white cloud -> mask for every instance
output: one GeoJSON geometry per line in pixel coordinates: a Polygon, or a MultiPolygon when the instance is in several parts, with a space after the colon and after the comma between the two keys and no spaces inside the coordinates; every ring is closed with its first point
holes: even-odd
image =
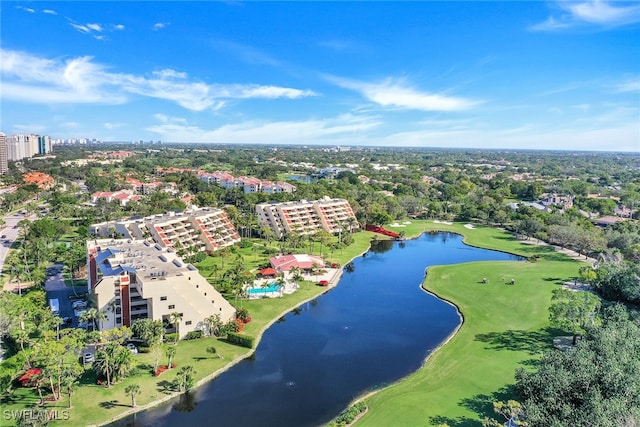
{"type": "Polygon", "coordinates": [[[17,9],[23,10],[30,13],[35,13],[36,11],[34,9],[21,6],[16,6],[17,9]]]}
{"type": "Polygon", "coordinates": [[[125,28],[126,27],[122,24],[117,24],[113,26],[114,29],[120,31],[124,30],[125,28]]]}
{"type": "Polygon", "coordinates": [[[106,122],[103,125],[106,129],[110,130],[122,128],[127,126],[126,124],[122,123],[114,123],[106,122]]]}
{"type": "Polygon", "coordinates": [[[357,143],[358,139],[362,137],[362,133],[379,126],[381,123],[376,116],[356,116],[349,114],[342,115],[334,118],[297,121],[281,121],[277,122],[261,121],[254,121],[225,125],[215,129],[203,129],[197,126],[188,124],[184,118],[172,118],[159,114],[155,116],[161,123],[157,125],[147,127],[146,130],[158,134],[162,140],[176,142],[198,142],[247,143],[297,144],[334,143],[357,143]]]}
{"type": "Polygon", "coordinates": [[[227,88],[236,94],[234,97],[245,99],[248,98],[264,98],[268,99],[285,98],[294,99],[303,97],[314,96],[317,94],[310,90],[303,90],[272,86],[248,85],[234,85],[227,88]]]}
{"type": "Polygon", "coordinates": [[[605,0],[591,0],[580,2],[561,0],[555,3],[563,11],[556,17],[552,15],[547,20],[530,27],[532,31],[549,31],[560,30],[573,27],[580,25],[592,25],[604,27],[616,27],[634,24],[640,22],[640,5],[636,2],[609,2],[605,0]]]}
{"type": "Polygon", "coordinates": [[[359,92],[362,96],[375,103],[384,107],[389,107],[427,111],[456,111],[468,109],[479,103],[479,101],[470,99],[449,96],[442,94],[423,92],[405,85],[403,81],[389,78],[379,83],[369,83],[332,76],[325,76],[328,80],[341,87],[359,92]]]}
{"type": "Polygon", "coordinates": [[[614,90],[619,93],[640,92],[640,78],[635,79],[630,79],[626,81],[622,82],[615,86],[614,90]]]}
{"type": "Polygon", "coordinates": [[[70,25],[74,28],[80,32],[85,33],[87,34],[91,32],[91,31],[87,26],[78,24],[71,22],[70,21],[70,25]]]}
{"type": "Polygon", "coordinates": [[[171,69],[163,69],[161,70],[152,72],[153,75],[159,78],[166,79],[175,78],[179,79],[183,79],[187,78],[187,73],[183,72],[181,72],[171,69]]]}
{"type": "Polygon", "coordinates": [[[164,29],[170,23],[157,22],[159,23],[155,23],[152,28],[153,28],[154,31],[161,30],[159,29],[164,29]]]}
{"type": "Polygon", "coordinates": [[[378,145],[391,146],[402,146],[491,149],[520,147],[530,149],[554,149],[600,151],[624,151],[635,152],[640,151],[640,143],[638,136],[640,129],[640,124],[631,122],[597,128],[579,127],[573,128],[569,127],[557,130],[537,129],[527,126],[505,130],[480,129],[431,131],[427,130],[395,133],[381,139],[378,145]]]}
{"type": "Polygon", "coordinates": [[[102,32],[103,30],[102,26],[100,24],[94,23],[90,23],[86,25],[88,29],[98,32],[102,32]]]}
{"type": "Polygon", "coordinates": [[[0,65],[4,98],[39,104],[62,103],[87,103],[118,104],[125,103],[133,95],[137,95],[171,101],[187,109],[195,111],[216,110],[222,107],[229,99],[241,99],[260,98],[269,99],[282,98],[293,99],[314,95],[312,91],[291,88],[250,84],[209,84],[197,81],[188,81],[186,73],[168,69],[153,72],[151,77],[122,73],[111,72],[104,66],[93,62],[91,57],[80,57],[64,60],[46,59],[20,52],[1,49],[0,53],[3,59],[0,65]]]}
{"type": "Polygon", "coordinates": [[[46,14],[55,15],[57,15],[57,12],[53,10],[49,9],[44,9],[42,12],[46,14]]]}

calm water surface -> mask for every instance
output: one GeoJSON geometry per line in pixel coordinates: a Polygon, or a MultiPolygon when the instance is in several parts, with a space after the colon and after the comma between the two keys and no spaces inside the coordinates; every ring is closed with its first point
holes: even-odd
{"type": "Polygon", "coordinates": [[[462,320],[453,306],[420,289],[427,266],[486,260],[517,260],[513,255],[470,247],[463,244],[460,236],[448,233],[438,233],[403,242],[381,242],[345,268],[345,272],[337,287],[288,314],[265,333],[253,357],[238,364],[206,385],[166,404],[123,420],[117,425],[156,426],[266,426],[318,426],[329,421],[345,409],[354,398],[366,392],[396,381],[418,369],[428,355],[454,331],[462,320]]]}

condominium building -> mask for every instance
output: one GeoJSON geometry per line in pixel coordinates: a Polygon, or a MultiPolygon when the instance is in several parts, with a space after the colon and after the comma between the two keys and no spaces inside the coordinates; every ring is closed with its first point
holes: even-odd
{"type": "Polygon", "coordinates": [[[8,170],[8,160],[7,151],[6,136],[5,134],[0,132],[0,174],[5,174],[8,170]]]}
{"type": "Polygon", "coordinates": [[[296,186],[288,183],[279,181],[275,183],[267,180],[261,180],[254,177],[242,176],[236,177],[226,172],[216,171],[212,173],[199,171],[197,176],[200,180],[209,184],[215,183],[226,189],[242,188],[245,194],[256,193],[261,192],[270,194],[286,192],[291,193],[296,192],[296,186]]]}
{"type": "Polygon", "coordinates": [[[234,318],[235,310],[199,273],[195,267],[182,261],[173,250],[144,240],[109,239],[87,241],[88,290],[95,298],[97,309],[105,313],[106,319],[98,324],[101,331],[123,326],[130,326],[137,319],[150,319],[163,321],[170,328],[171,313],[180,313],[182,317],[177,328],[182,339],[189,331],[206,330],[205,319],[213,315],[219,315],[221,321],[226,322],[234,318]]]}
{"type": "Polygon", "coordinates": [[[228,218],[224,210],[215,208],[194,208],[194,209],[182,212],[173,212],[141,218],[95,224],[91,226],[89,231],[96,236],[117,236],[129,239],[145,239],[149,238],[161,246],[179,250],[183,249],[187,251],[191,250],[212,252],[240,241],[240,237],[237,231],[228,218]]]}
{"type": "Polygon", "coordinates": [[[292,202],[278,203],[267,203],[256,205],[256,210],[259,225],[269,227],[278,239],[284,235],[295,232],[301,234],[312,234],[319,230],[324,230],[331,233],[335,233],[357,227],[357,222],[349,202],[343,199],[332,199],[327,197],[314,201],[304,200],[292,202]]]}

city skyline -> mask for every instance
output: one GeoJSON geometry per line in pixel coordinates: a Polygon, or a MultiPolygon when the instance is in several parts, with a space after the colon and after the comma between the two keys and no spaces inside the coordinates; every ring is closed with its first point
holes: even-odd
{"type": "Polygon", "coordinates": [[[626,151],[640,151],[640,48],[640,4],[620,1],[556,2],[178,2],[2,2],[1,80],[2,128],[4,133],[35,133],[70,139],[82,135],[106,141],[159,140],[170,142],[321,145],[349,145],[626,151]]]}

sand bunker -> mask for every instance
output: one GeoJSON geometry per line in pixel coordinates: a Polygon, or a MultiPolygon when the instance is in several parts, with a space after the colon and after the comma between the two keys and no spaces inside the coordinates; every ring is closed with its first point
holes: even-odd
{"type": "Polygon", "coordinates": [[[433,222],[436,223],[448,225],[452,225],[454,223],[445,221],[434,220],[433,222]]]}
{"type": "Polygon", "coordinates": [[[471,224],[465,224],[464,227],[468,229],[474,229],[475,227],[471,224]]]}

